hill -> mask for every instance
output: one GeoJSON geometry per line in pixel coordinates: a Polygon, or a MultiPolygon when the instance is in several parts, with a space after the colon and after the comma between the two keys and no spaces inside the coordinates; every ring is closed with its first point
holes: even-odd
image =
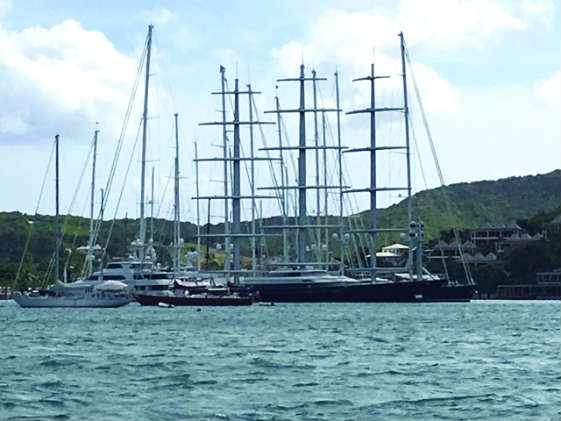
{"type": "MultiPolygon", "coordinates": [[[[418,214],[424,222],[426,238],[430,240],[438,237],[441,232],[447,230],[455,224],[459,230],[473,229],[479,227],[488,222],[495,223],[512,223],[520,219],[528,219],[541,212],[548,212],[559,206],[561,194],[561,169],[549,173],[532,176],[512,177],[491,181],[483,181],[453,184],[449,186],[422,191],[416,194],[413,202],[414,214],[418,214]],[[444,188],[450,202],[454,221],[448,217],[443,192],[444,188]]],[[[407,202],[403,201],[386,209],[380,210],[380,224],[392,221],[405,223],[407,202]]]]}
{"type": "MultiPolygon", "coordinates": [[[[561,195],[561,170],[536,176],[513,177],[497,180],[455,184],[445,187],[451,203],[454,222],[459,230],[473,229],[487,222],[497,222],[508,223],[518,221],[533,227],[557,212],[561,195]]],[[[55,228],[54,217],[42,215],[31,216],[16,212],[0,213],[0,285],[12,285],[30,230],[31,234],[24,267],[24,273],[34,276],[39,283],[52,255],[55,228]]],[[[421,191],[414,196],[414,215],[420,215],[425,225],[425,236],[428,241],[444,235],[454,225],[447,214],[442,188],[421,191]]],[[[75,250],[88,242],[89,220],[78,216],[68,216],[64,218],[63,228],[64,236],[63,247],[69,255],[68,272],[76,277],[84,257],[75,250]]],[[[113,222],[103,221],[100,237],[102,246],[111,229],[112,233],[107,250],[108,255],[115,257],[127,255],[129,245],[138,231],[139,221],[134,219],[122,219],[113,222]]],[[[158,254],[165,264],[171,263],[169,246],[172,241],[173,226],[171,221],[159,219],[154,221],[154,237],[158,254]]],[[[379,211],[379,225],[406,226],[406,200],[379,211]]],[[[181,226],[182,236],[186,243],[196,243],[196,225],[185,221],[181,226]]],[[[267,238],[266,244],[269,255],[279,255],[282,247],[280,237],[267,238]]],[[[223,223],[202,226],[202,233],[223,233],[223,223]]],[[[263,225],[278,225],[281,221],[279,216],[263,219],[263,225]]],[[[221,253],[211,248],[216,240],[209,244],[216,265],[221,262],[221,253]]],[[[396,240],[396,235],[380,238],[379,247],[396,240]]],[[[247,240],[242,243],[242,255],[251,255],[250,244],[247,240]]],[[[366,225],[368,216],[363,213],[349,217],[352,221],[359,219],[366,225]]],[[[338,246],[334,244],[331,248],[334,256],[338,256],[338,246]]],[[[249,230],[249,222],[242,223],[242,230],[249,230]]],[[[336,218],[330,217],[335,224],[336,218]]]]}

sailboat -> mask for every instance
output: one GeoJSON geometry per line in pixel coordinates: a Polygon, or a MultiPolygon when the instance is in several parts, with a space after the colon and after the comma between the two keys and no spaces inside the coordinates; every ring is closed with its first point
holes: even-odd
{"type": "MultiPolygon", "coordinates": [[[[141,178],[140,225],[138,236],[131,244],[131,253],[128,259],[115,260],[108,263],[102,269],[89,274],[83,279],[76,282],[85,285],[94,285],[100,282],[109,280],[123,282],[127,287],[127,291],[131,293],[148,293],[156,295],[167,295],[169,287],[173,282],[173,273],[159,268],[156,263],[157,257],[153,245],[152,239],[147,241],[147,227],[145,213],[145,197],[146,183],[145,179],[148,112],[148,103],[150,76],[150,67],[153,25],[149,24],[145,47],[145,51],[140,63],[145,59],[144,91],[142,125],[142,145],[141,178]]],[[[94,240],[90,240],[90,249],[94,240]]]]}
{"type": "Polygon", "coordinates": [[[59,266],[60,258],[60,249],[62,241],[59,218],[59,135],[55,135],[55,144],[56,162],[55,166],[56,180],[56,214],[55,218],[56,224],[54,268],[55,283],[46,290],[39,290],[35,292],[15,292],[12,297],[20,306],[26,308],[49,307],[121,307],[131,302],[131,298],[128,294],[124,283],[117,281],[101,281],[94,284],[70,283],[64,283],[59,280],[60,270],[59,266]]]}
{"type": "MultiPolygon", "coordinates": [[[[346,193],[369,192],[371,197],[370,215],[374,225],[364,230],[354,230],[350,233],[365,232],[370,234],[371,268],[361,268],[361,272],[367,271],[370,276],[351,278],[344,275],[342,252],[339,271],[331,272],[321,269],[325,262],[307,260],[307,243],[310,229],[324,228],[318,223],[310,225],[306,207],[306,192],[308,188],[327,189],[331,186],[306,185],[306,150],[325,150],[326,146],[310,146],[306,145],[305,112],[332,111],[318,109],[314,100],[314,108],[306,109],[304,97],[304,82],[308,80],[319,80],[313,71],[312,78],[305,77],[302,64],[299,78],[281,79],[277,81],[297,81],[300,85],[300,107],[295,110],[280,110],[277,103],[277,115],[283,112],[298,112],[300,117],[300,129],[298,149],[298,185],[290,188],[298,189],[298,224],[290,226],[285,224],[271,228],[297,229],[297,261],[284,263],[291,269],[262,272],[261,276],[245,277],[243,283],[259,291],[261,300],[287,302],[415,302],[438,301],[469,301],[475,292],[473,281],[462,286],[426,272],[422,266],[423,246],[423,221],[413,221],[411,215],[411,188],[409,160],[409,138],[407,92],[403,34],[400,34],[404,95],[404,106],[398,108],[376,109],[374,101],[374,82],[378,77],[374,73],[360,80],[371,81],[371,108],[350,113],[370,113],[372,122],[376,112],[389,111],[404,111],[406,132],[406,144],[398,148],[406,151],[408,179],[407,187],[409,208],[408,217],[408,227],[383,229],[376,226],[376,193],[390,188],[376,186],[375,167],[376,152],[389,147],[376,145],[376,124],[371,125],[371,143],[369,147],[344,151],[349,152],[369,152],[371,157],[371,186],[366,189],[348,189],[343,191],[341,165],[339,161],[339,186],[340,196],[346,193]],[[386,268],[378,268],[376,264],[376,235],[384,230],[388,232],[408,232],[410,240],[409,254],[405,267],[393,268],[388,272],[386,268]],[[413,252],[416,256],[414,266],[413,252]]],[[[282,152],[295,148],[280,145],[275,148],[265,148],[282,152]]],[[[341,152],[340,125],[338,117],[338,145],[334,147],[341,152]]],[[[344,236],[340,230],[341,251],[344,247],[344,236]]],[[[337,112],[339,117],[339,99],[337,82],[337,112]]],[[[341,206],[340,222],[343,219],[341,206]]]]}

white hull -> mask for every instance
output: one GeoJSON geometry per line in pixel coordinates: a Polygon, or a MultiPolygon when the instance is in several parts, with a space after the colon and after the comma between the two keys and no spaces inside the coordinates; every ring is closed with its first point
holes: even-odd
{"type": "Polygon", "coordinates": [[[83,307],[96,308],[107,308],[124,306],[132,301],[130,298],[124,297],[107,297],[61,296],[41,296],[33,297],[20,295],[11,297],[22,307],[25,308],[43,308],[64,307],[85,308],[83,307]]]}

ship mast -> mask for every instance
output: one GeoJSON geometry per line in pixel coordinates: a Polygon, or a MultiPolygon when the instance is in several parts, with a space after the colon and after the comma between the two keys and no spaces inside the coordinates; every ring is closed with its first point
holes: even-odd
{"type": "Polygon", "coordinates": [[[250,149],[250,184],[252,200],[251,201],[251,230],[252,238],[251,236],[252,262],[252,271],[255,276],[255,273],[257,264],[256,259],[256,226],[255,215],[256,211],[255,194],[255,171],[254,148],[253,116],[253,93],[251,88],[251,84],[247,84],[249,107],[249,119],[250,149]]]}
{"type": "MultiPolygon", "coordinates": [[[[405,53],[405,48],[403,32],[399,32],[400,44],[401,59],[402,73],[403,95],[403,106],[405,126],[406,155],[407,163],[407,194],[408,206],[409,236],[410,240],[408,258],[408,264],[410,276],[412,280],[413,266],[413,245],[415,241],[415,226],[412,220],[412,204],[411,195],[412,191],[411,184],[410,155],[409,113],[407,89],[405,53]]],[[[417,260],[417,272],[418,280],[422,280],[422,242],[420,246],[417,244],[418,257],[417,260]]],[[[419,226],[421,226],[421,222],[419,220],[419,226]]]]}
{"type": "MultiPolygon", "coordinates": [[[[407,98],[404,53],[403,34],[400,32],[404,98],[404,107],[382,107],[376,108],[375,95],[375,83],[377,79],[386,79],[390,76],[376,76],[374,70],[374,64],[371,65],[371,75],[353,80],[370,82],[370,104],[369,108],[349,112],[346,114],[358,114],[365,113],[370,115],[370,143],[369,147],[350,149],[344,152],[369,152],[370,158],[370,187],[347,190],[343,193],[366,192],[370,193],[370,207],[369,214],[371,227],[367,229],[358,229],[350,231],[357,233],[367,232],[370,236],[369,250],[370,254],[370,274],[373,282],[378,272],[395,272],[407,270],[412,280],[412,265],[413,251],[415,244],[419,252],[418,242],[423,240],[418,232],[417,226],[412,220],[411,191],[410,156],[409,131],[407,98]],[[377,235],[381,232],[409,232],[409,246],[408,261],[405,267],[393,268],[379,268],[376,263],[377,235]],[[378,228],[377,223],[377,192],[407,191],[408,210],[407,219],[410,227],[404,228],[378,228]],[[378,186],[376,177],[377,167],[377,153],[383,151],[391,151],[393,150],[405,150],[407,166],[407,186],[378,186]],[[376,114],[380,112],[391,112],[394,111],[403,111],[405,122],[405,145],[392,146],[388,145],[378,145],[376,135],[376,114]]],[[[420,280],[422,269],[418,270],[417,276],[420,280]]]]}
{"type": "Polygon", "coordinates": [[[92,171],[91,189],[90,206],[90,220],[89,241],[87,259],[86,257],[87,265],[87,276],[91,275],[93,269],[94,247],[94,208],[95,186],[95,174],[96,166],[97,146],[99,129],[98,131],[97,127],[94,133],[93,146],[92,171]]]}
{"type": "MultiPolygon", "coordinates": [[[[326,80],[325,78],[318,78],[313,70],[311,78],[305,77],[303,63],[300,67],[300,76],[296,78],[277,79],[277,82],[298,82],[300,90],[299,99],[299,109],[278,109],[264,112],[267,113],[297,113],[299,117],[299,141],[298,146],[283,146],[263,148],[259,150],[278,150],[283,151],[298,150],[298,174],[296,186],[281,186],[282,190],[294,189],[298,191],[298,207],[297,220],[295,225],[284,224],[264,227],[271,229],[295,229],[297,233],[297,262],[282,264],[291,266],[296,263],[302,269],[309,265],[324,266],[320,259],[321,248],[319,244],[321,228],[338,227],[339,225],[332,226],[320,223],[319,214],[316,214],[316,223],[311,225],[308,221],[307,206],[307,189],[321,190],[326,189],[339,189],[341,186],[324,186],[319,184],[319,168],[316,164],[316,185],[307,185],[306,180],[307,167],[306,162],[306,150],[316,151],[316,155],[319,156],[319,150],[330,149],[345,149],[339,146],[320,146],[318,136],[316,136],[316,143],[313,147],[306,144],[306,113],[329,112],[337,111],[338,109],[318,108],[315,100],[313,108],[305,108],[305,81],[313,81],[315,90],[315,82],[326,80]],[[309,262],[307,256],[307,241],[309,229],[316,229],[318,234],[316,247],[320,249],[316,254],[316,262],[309,262]]],[[[263,187],[260,189],[278,190],[280,186],[263,187]]],[[[320,208],[318,203],[317,208],[320,208]]]]}
{"type": "Polygon", "coordinates": [[[200,221],[200,204],[199,195],[200,197],[199,190],[199,170],[198,151],[198,147],[196,139],[194,143],[195,158],[195,162],[196,196],[196,204],[197,226],[197,250],[198,254],[197,261],[197,270],[200,271],[201,269],[201,239],[200,228],[201,230],[200,221]]]}
{"type": "MultiPolygon", "coordinates": [[[[318,122],[317,101],[316,71],[312,69],[313,103],[314,138],[315,154],[315,183],[318,187],[320,184],[320,165],[319,142],[318,122]]],[[[316,234],[315,238],[316,244],[316,259],[319,263],[321,260],[321,230],[320,207],[321,207],[320,200],[320,189],[317,187],[316,192],[316,234]]]]}
{"type": "Polygon", "coordinates": [[[142,150],[141,173],[141,187],[140,210],[140,256],[142,263],[145,259],[146,251],[146,232],[145,209],[145,182],[146,160],[147,131],[148,109],[149,78],[150,76],[150,64],[151,50],[153,25],[149,25],[148,29],[147,42],[146,64],[145,73],[145,84],[144,97],[143,116],[142,139],[142,150]]]}
{"type": "Polygon", "coordinates": [[[230,227],[229,218],[228,199],[226,198],[229,194],[228,185],[228,144],[226,118],[226,89],[225,67],[220,66],[221,82],[222,121],[223,125],[222,127],[223,133],[223,154],[224,164],[223,169],[224,197],[225,195],[224,204],[224,227],[225,231],[224,244],[225,259],[224,260],[224,269],[226,272],[226,281],[229,281],[230,261],[230,238],[229,234],[231,229],[230,227]]]}
{"type": "MultiPolygon", "coordinates": [[[[277,114],[278,143],[280,148],[279,152],[281,181],[281,189],[280,193],[281,199],[281,208],[283,225],[287,226],[287,206],[286,202],[287,194],[284,188],[286,186],[285,177],[285,171],[283,154],[282,145],[283,147],[282,134],[282,129],[279,99],[278,96],[278,91],[275,97],[275,102],[277,114]]],[[[283,235],[283,262],[288,262],[288,250],[287,229],[283,227],[282,231],[283,235]]],[[[278,89],[278,85],[276,88],[278,89]]]]}
{"type": "Polygon", "coordinates": [[[336,92],[337,124],[338,165],[339,197],[339,237],[340,259],[339,271],[342,276],[344,273],[344,263],[345,249],[343,227],[343,182],[342,159],[341,139],[340,108],[339,85],[338,72],[334,72],[336,92]]]}
{"type": "MultiPolygon", "coordinates": [[[[223,66],[220,67],[222,78],[222,85],[223,89],[219,92],[213,92],[212,94],[222,96],[223,110],[222,122],[216,122],[198,123],[202,126],[208,126],[217,125],[223,127],[223,133],[226,134],[226,126],[233,126],[233,149],[232,156],[228,158],[227,154],[222,158],[196,158],[195,162],[210,161],[223,161],[226,169],[230,161],[232,164],[232,194],[230,195],[226,189],[224,196],[201,196],[197,195],[196,199],[224,199],[227,204],[227,200],[232,200],[232,228],[230,233],[226,229],[224,234],[206,234],[206,236],[232,238],[233,244],[233,267],[234,283],[239,283],[241,271],[240,239],[246,237],[253,237],[260,235],[253,232],[250,234],[245,234],[241,233],[241,199],[251,199],[254,205],[255,199],[268,198],[277,199],[277,196],[258,196],[254,194],[243,196],[241,193],[241,180],[240,167],[241,161],[248,161],[269,160],[269,158],[261,158],[252,156],[246,157],[241,157],[241,146],[240,129],[244,124],[249,126],[267,124],[275,124],[272,122],[263,122],[253,120],[253,115],[251,111],[251,95],[261,93],[252,90],[248,84],[248,91],[239,91],[239,81],[236,77],[233,91],[226,91],[224,74],[225,70],[223,66]],[[241,121],[240,116],[239,95],[244,94],[250,95],[250,121],[241,121]],[[234,112],[233,121],[227,121],[225,111],[225,95],[234,95],[234,112]]],[[[225,251],[227,257],[228,255],[228,244],[225,240],[225,251]]],[[[228,277],[229,272],[228,268],[225,268],[225,272],[228,277]]]]}
{"type": "Polygon", "coordinates": [[[174,113],[175,123],[175,147],[176,151],[175,160],[174,194],[174,265],[174,272],[177,273],[180,265],[180,208],[179,185],[179,153],[178,130],[178,113],[174,113]]]}
{"type": "Polygon", "coordinates": [[[233,120],[234,132],[233,159],[233,186],[232,197],[233,219],[233,227],[232,231],[233,236],[234,282],[238,284],[241,267],[240,256],[240,236],[241,232],[240,228],[241,218],[240,197],[241,193],[240,188],[240,130],[239,107],[239,90],[238,88],[239,82],[237,78],[235,79],[234,102],[234,122],[233,120]]]}
{"type": "Polygon", "coordinates": [[[60,267],[59,269],[60,259],[61,235],[59,217],[59,137],[58,133],[55,137],[55,146],[56,150],[55,167],[56,202],[55,227],[56,246],[55,249],[55,282],[59,280],[60,274],[60,267]]]}

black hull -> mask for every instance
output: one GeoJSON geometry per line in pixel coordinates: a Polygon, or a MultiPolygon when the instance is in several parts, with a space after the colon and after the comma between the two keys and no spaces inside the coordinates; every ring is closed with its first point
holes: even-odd
{"type": "Polygon", "coordinates": [[[226,297],[222,296],[210,297],[180,297],[164,296],[142,295],[134,295],[135,300],[144,306],[156,306],[161,303],[177,306],[244,306],[251,305],[254,300],[250,297],[226,297]]]}
{"type": "Polygon", "coordinates": [[[282,302],[467,302],[473,297],[475,290],[474,286],[465,285],[457,286],[449,286],[443,285],[443,281],[414,281],[410,282],[399,282],[377,283],[362,282],[355,285],[346,285],[340,282],[334,285],[326,284],[280,284],[276,285],[266,284],[254,284],[254,288],[259,294],[261,301],[282,302]]]}

